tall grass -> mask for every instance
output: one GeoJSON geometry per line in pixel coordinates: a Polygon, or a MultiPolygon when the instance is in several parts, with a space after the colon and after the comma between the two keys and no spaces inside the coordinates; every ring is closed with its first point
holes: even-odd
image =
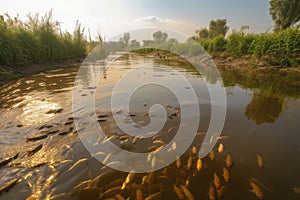
{"type": "Polygon", "coordinates": [[[28,20],[24,22],[17,17],[12,18],[7,14],[3,16],[0,16],[0,65],[25,65],[33,63],[52,61],[69,58],[76,58],[83,57],[86,53],[86,42],[83,36],[83,29],[78,21],[77,22],[73,33],[65,32],[61,32],[60,23],[52,19],[52,12],[50,11],[41,17],[37,14],[33,15],[28,15],[28,20]]]}
{"type": "Polygon", "coordinates": [[[216,53],[225,52],[227,56],[237,57],[249,55],[259,60],[269,61],[268,62],[273,65],[286,66],[300,66],[300,28],[290,28],[288,29],[274,33],[250,34],[246,34],[242,32],[236,32],[229,35],[226,39],[222,36],[219,36],[213,39],[196,39],[204,48],[206,50],[211,53],[216,53]]]}

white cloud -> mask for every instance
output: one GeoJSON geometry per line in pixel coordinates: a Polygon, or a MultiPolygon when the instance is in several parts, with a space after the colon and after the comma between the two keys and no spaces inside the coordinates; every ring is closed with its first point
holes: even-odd
{"type": "Polygon", "coordinates": [[[144,28],[149,28],[154,27],[158,28],[174,30],[188,35],[193,35],[195,30],[197,29],[197,26],[188,22],[180,20],[178,20],[170,18],[163,18],[156,16],[148,16],[144,17],[136,19],[130,23],[130,25],[131,29],[144,28]]]}
{"type": "Polygon", "coordinates": [[[148,16],[135,20],[138,21],[152,23],[165,23],[172,22],[175,20],[171,19],[163,19],[159,17],[155,16],[148,16]]]}

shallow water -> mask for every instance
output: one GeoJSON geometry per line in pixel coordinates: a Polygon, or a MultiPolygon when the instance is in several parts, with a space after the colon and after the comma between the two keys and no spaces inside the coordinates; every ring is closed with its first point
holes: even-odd
{"type": "MultiPolygon", "coordinates": [[[[300,74],[288,74],[276,71],[258,72],[233,69],[227,70],[219,67],[227,94],[227,114],[222,136],[214,149],[215,153],[215,160],[211,161],[208,156],[203,159],[203,168],[198,172],[195,165],[197,160],[189,148],[181,158],[182,163],[179,169],[173,164],[166,168],[157,172],[157,177],[169,177],[154,179],[153,188],[143,192],[147,196],[161,190],[163,195],[162,199],[172,199],[176,198],[172,185],[186,185],[196,199],[208,199],[209,187],[213,181],[214,173],[218,174],[225,188],[222,199],[257,199],[250,186],[249,181],[254,181],[260,187],[264,194],[264,199],[299,199],[293,188],[300,188],[300,137],[299,133],[300,127],[299,121],[300,115],[300,74]],[[232,156],[233,166],[229,170],[231,177],[230,183],[226,183],[222,177],[225,160],[228,154],[232,156]],[[258,168],[256,155],[262,155],[265,164],[264,168],[258,168]],[[216,153],[220,142],[225,146],[222,154],[216,153]],[[192,156],[192,169],[187,169],[188,156],[192,156]],[[162,181],[164,189],[159,188],[162,181]]],[[[82,181],[92,179],[104,170],[99,170],[102,166],[96,159],[92,158],[82,145],[77,135],[72,131],[66,135],[51,135],[44,140],[26,143],[24,141],[27,137],[41,134],[36,128],[44,124],[56,124],[60,134],[65,127],[68,117],[72,116],[72,91],[76,74],[78,68],[74,67],[49,72],[21,79],[7,84],[0,89],[0,161],[19,152],[20,156],[8,166],[0,168],[1,178],[1,187],[14,178],[20,179],[19,183],[6,193],[0,194],[0,199],[23,199],[34,193],[43,193],[43,197],[58,195],[56,199],[66,199],[71,198],[70,192],[73,187],[82,181]],[[43,149],[31,156],[24,152],[43,143],[43,149]],[[67,170],[81,158],[88,158],[70,171],[67,170]],[[50,110],[64,108],[63,112],[45,114],[50,110]],[[46,164],[36,168],[30,167],[42,163],[46,164]],[[54,174],[54,181],[46,181],[54,174]],[[62,160],[72,160],[65,164],[62,160]]],[[[137,56],[128,56],[114,62],[101,80],[95,91],[95,102],[97,114],[104,113],[108,114],[106,121],[100,124],[107,135],[111,135],[115,131],[122,132],[117,126],[113,118],[110,103],[111,92],[119,79],[139,64],[145,64],[149,66],[149,70],[135,71],[122,85],[123,89],[115,92],[122,94],[127,92],[137,80],[147,78],[153,67],[154,71],[153,76],[162,80],[167,84],[173,84],[183,92],[187,90],[194,90],[198,98],[200,110],[200,120],[198,132],[206,132],[208,127],[211,114],[210,98],[205,82],[211,85],[222,84],[210,71],[200,75],[189,65],[148,58],[137,56]],[[184,75],[191,84],[192,88],[181,87],[174,69],[184,75]]],[[[151,105],[160,104],[166,108],[167,115],[173,112],[181,106],[172,91],[154,84],[150,84],[142,86],[134,92],[130,101],[130,111],[137,115],[130,118],[141,127],[151,123],[150,118],[146,115],[151,105]],[[165,107],[170,104],[172,108],[165,107]]],[[[139,152],[147,152],[153,144],[151,139],[139,140],[133,145],[131,138],[122,142],[118,139],[113,139],[113,143],[128,151],[139,152]]],[[[180,116],[167,119],[162,130],[161,140],[166,143],[172,140],[180,122],[180,116]],[[165,134],[170,127],[176,127],[170,134],[165,134]]],[[[95,79],[97,67],[96,62],[84,67],[90,73],[80,79],[95,79]]],[[[94,94],[93,89],[82,88],[82,101],[94,94]]],[[[199,151],[204,135],[199,133],[191,146],[196,146],[199,151]]],[[[110,180],[125,179],[124,173],[113,174],[110,180]]],[[[142,177],[148,174],[139,174],[132,180],[136,184],[140,184],[142,177]]],[[[132,122],[125,117],[123,123],[129,126],[133,126],[132,122]]],[[[133,197],[136,189],[130,189],[128,196],[133,197]]],[[[189,121],[193,121],[195,117],[194,113],[189,113],[189,121]]],[[[107,190],[109,185],[102,183],[101,190],[107,190]]],[[[158,115],[154,114],[154,119],[160,119],[158,115]]]]}

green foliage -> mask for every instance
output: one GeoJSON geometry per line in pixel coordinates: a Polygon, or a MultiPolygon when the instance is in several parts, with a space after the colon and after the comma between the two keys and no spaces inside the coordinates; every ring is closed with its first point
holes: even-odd
{"type": "Polygon", "coordinates": [[[209,28],[204,28],[197,30],[196,31],[197,36],[199,39],[203,39],[208,38],[212,39],[220,35],[225,36],[229,29],[229,27],[225,24],[227,24],[227,20],[225,19],[219,19],[215,20],[211,20],[209,26],[209,28]]]}
{"type": "Polygon", "coordinates": [[[281,31],[277,34],[275,34],[274,39],[272,44],[268,50],[268,53],[270,57],[270,60],[273,64],[287,66],[293,65],[300,64],[299,60],[300,50],[300,30],[298,29],[294,29],[290,28],[284,31],[281,31]]]}
{"type": "Polygon", "coordinates": [[[207,28],[203,28],[199,30],[196,30],[196,33],[200,39],[209,38],[209,30],[207,28]]]}
{"type": "Polygon", "coordinates": [[[219,36],[213,39],[204,38],[200,39],[199,38],[195,38],[198,43],[207,51],[210,53],[216,53],[225,52],[228,56],[238,57],[246,55],[252,56],[259,60],[268,61],[271,65],[288,66],[300,66],[300,28],[289,28],[279,32],[272,33],[254,34],[246,34],[241,31],[233,33],[226,38],[223,36],[219,36]]]}
{"type": "Polygon", "coordinates": [[[271,16],[275,23],[275,30],[277,31],[286,29],[294,25],[298,22],[300,21],[300,1],[298,0],[271,0],[270,3],[270,7],[269,11],[271,16]]]}
{"type": "Polygon", "coordinates": [[[160,31],[156,31],[158,32],[154,32],[153,35],[154,42],[157,44],[163,43],[167,41],[168,35],[167,33],[160,31]]]}
{"type": "Polygon", "coordinates": [[[83,57],[86,53],[86,42],[83,37],[83,30],[81,27],[80,23],[77,22],[73,35],[67,32],[64,33],[60,31],[60,26],[58,22],[52,20],[52,12],[51,12],[44,14],[46,15],[40,18],[38,14],[34,15],[28,15],[28,19],[25,23],[16,17],[12,18],[8,15],[0,16],[0,65],[24,65],[32,63],[43,62],[51,60],[57,60],[67,58],[83,57]]]}
{"type": "Polygon", "coordinates": [[[210,21],[208,33],[209,33],[209,38],[214,38],[220,35],[221,35],[225,36],[227,32],[229,29],[229,28],[227,25],[226,27],[227,21],[226,19],[219,19],[217,20],[212,20],[210,21]]]}
{"type": "Polygon", "coordinates": [[[250,53],[250,47],[255,37],[253,34],[245,34],[241,32],[235,32],[237,33],[233,33],[228,37],[226,47],[226,51],[230,53],[230,54],[234,56],[238,56],[245,55],[250,53]]]}
{"type": "Polygon", "coordinates": [[[218,35],[220,36],[215,37],[212,42],[212,47],[211,51],[214,52],[223,52],[225,50],[225,46],[227,43],[227,42],[223,35],[218,35]]]}

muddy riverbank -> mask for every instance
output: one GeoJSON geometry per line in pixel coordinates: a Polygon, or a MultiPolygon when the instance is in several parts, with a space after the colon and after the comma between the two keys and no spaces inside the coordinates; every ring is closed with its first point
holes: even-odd
{"type": "Polygon", "coordinates": [[[84,59],[67,59],[65,60],[58,61],[54,61],[43,63],[39,63],[21,66],[0,66],[0,87],[6,83],[10,82],[10,81],[18,79],[24,77],[55,69],[63,68],[67,67],[76,66],[80,66],[80,65],[83,60],[84,59]]]}

